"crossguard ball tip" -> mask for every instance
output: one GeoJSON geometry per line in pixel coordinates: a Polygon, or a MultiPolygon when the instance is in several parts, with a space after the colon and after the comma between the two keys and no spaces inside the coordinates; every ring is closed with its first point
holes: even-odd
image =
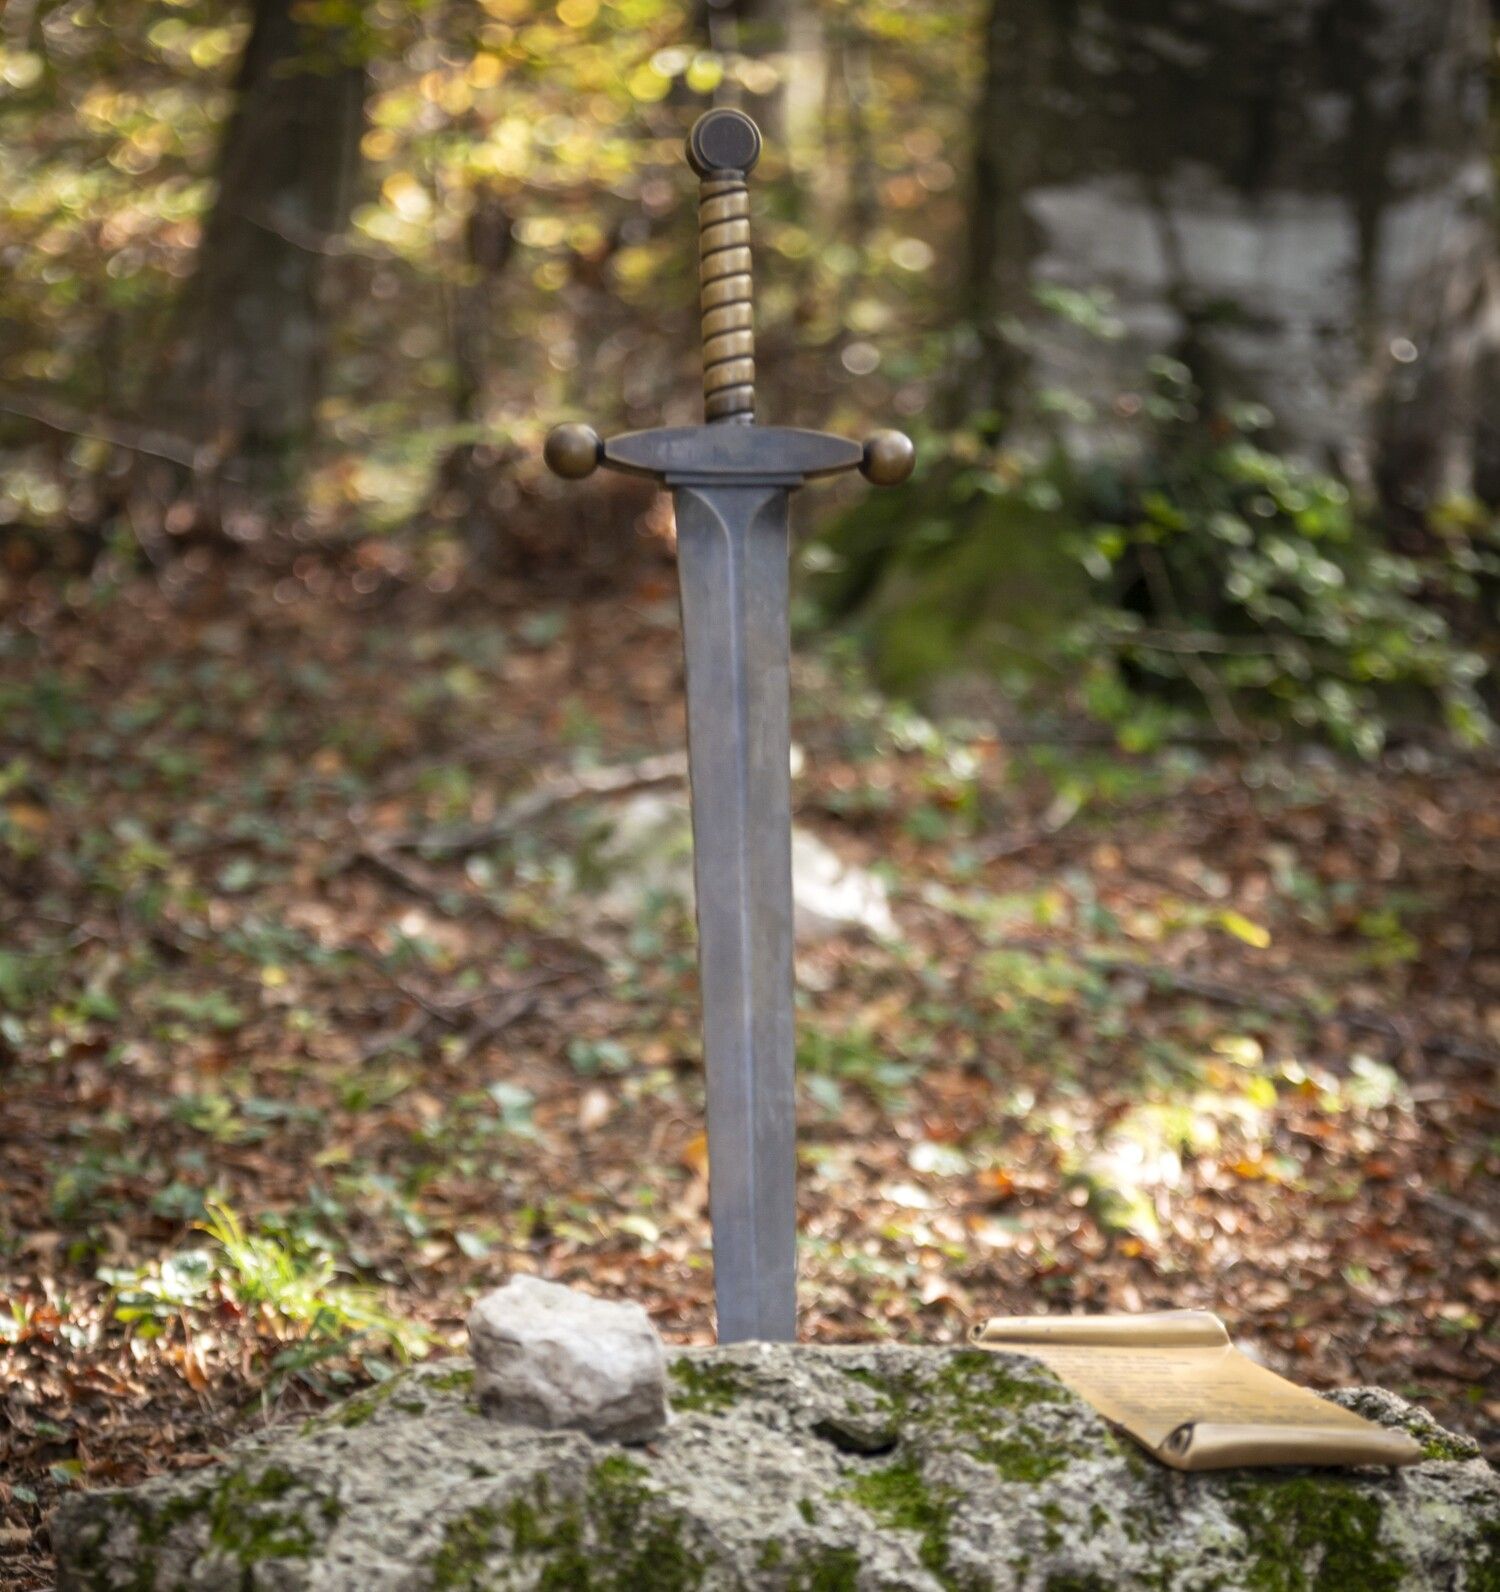
{"type": "Polygon", "coordinates": [[[904,433],[894,430],[883,430],[874,434],[867,440],[859,468],[867,480],[878,486],[894,486],[904,483],[913,473],[916,457],[914,444],[904,433]]]}
{"type": "Polygon", "coordinates": [[[545,463],[554,474],[565,479],[574,480],[585,478],[597,468],[603,456],[602,444],[596,432],[589,426],[577,423],[565,423],[554,428],[548,433],[543,452],[545,463]]]}

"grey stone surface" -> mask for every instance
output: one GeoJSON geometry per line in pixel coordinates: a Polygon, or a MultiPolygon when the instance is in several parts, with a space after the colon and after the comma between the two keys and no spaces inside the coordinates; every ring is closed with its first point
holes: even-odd
{"type": "Polygon", "coordinates": [[[496,1424],[481,1414],[465,1362],[421,1366],[305,1424],[242,1442],[218,1468],[73,1498],[55,1517],[62,1592],[144,1588],[242,1592],[413,1592],[457,1588],[551,1589],[555,1592],[729,1592],[980,1592],[1493,1592],[1500,1583],[1500,1480],[1473,1448],[1392,1396],[1371,1391],[1342,1394],[1339,1401],[1418,1436],[1432,1457],[1404,1471],[1247,1471],[1184,1477],[1145,1458],[1031,1360],[970,1350],[742,1346],[678,1353],[671,1363],[675,1417],[664,1437],[643,1450],[597,1443],[581,1433],[496,1424]]]}
{"type": "Polygon", "coordinates": [[[597,1438],[642,1443],[660,1434],[669,1419],[664,1348],[645,1310],[637,1303],[604,1300],[531,1276],[519,1275],[477,1300],[467,1320],[478,1398],[485,1413],[508,1422],[541,1428],[579,1430],[597,1438]]]}

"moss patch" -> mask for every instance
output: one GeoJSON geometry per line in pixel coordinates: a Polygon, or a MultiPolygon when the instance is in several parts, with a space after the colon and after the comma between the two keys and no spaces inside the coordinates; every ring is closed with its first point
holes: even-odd
{"type": "Polygon", "coordinates": [[[1035,1484],[1067,1468],[1072,1451],[1061,1451],[1056,1442],[1038,1434],[1023,1434],[1012,1438],[996,1439],[979,1438],[973,1445],[974,1456],[991,1466],[1005,1482],[1035,1484]]]}
{"type": "Polygon", "coordinates": [[[682,1517],[646,1485],[647,1469],[624,1455],[611,1455],[595,1466],[582,1497],[553,1500],[543,1479],[530,1491],[499,1504],[474,1507],[450,1522],[429,1568],[434,1592],[479,1592],[498,1585],[497,1577],[507,1574],[507,1560],[542,1558],[534,1585],[542,1592],[635,1592],[645,1586],[665,1592],[692,1592],[702,1584],[708,1565],[684,1540],[682,1517]]]}
{"type": "Polygon", "coordinates": [[[771,1538],[764,1543],[757,1559],[757,1569],[774,1569],[780,1566],[785,1556],[785,1547],[779,1539],[771,1538]]]}
{"type": "Polygon", "coordinates": [[[851,1547],[823,1551],[795,1569],[786,1585],[786,1592],[858,1592],[860,1563],[858,1553],[851,1547]]]}
{"type": "Polygon", "coordinates": [[[473,1367],[460,1367],[438,1374],[428,1376],[422,1379],[425,1385],[440,1391],[461,1391],[473,1389],[475,1378],[473,1367]]]}
{"type": "Polygon", "coordinates": [[[281,1502],[298,1486],[297,1478],[280,1467],[269,1467],[255,1479],[233,1472],[214,1490],[210,1511],[210,1537],[215,1546],[246,1564],[267,1559],[310,1558],[317,1538],[299,1512],[260,1507],[281,1502]]]}
{"type": "Polygon", "coordinates": [[[383,1383],[355,1395],[321,1415],[315,1416],[304,1422],[300,1430],[302,1436],[336,1427],[350,1429],[362,1426],[387,1407],[405,1414],[420,1415],[426,1413],[428,1406],[416,1393],[419,1386],[408,1373],[402,1373],[383,1383]]]}
{"type": "Polygon", "coordinates": [[[684,1357],[673,1361],[669,1367],[669,1373],[677,1387],[672,1396],[673,1407],[696,1411],[713,1411],[728,1408],[744,1397],[748,1390],[737,1368],[729,1365],[711,1363],[684,1357]]]}
{"type": "Polygon", "coordinates": [[[1052,1374],[1039,1365],[1034,1375],[1016,1376],[1001,1357],[986,1350],[961,1350],[951,1355],[935,1379],[935,1386],[952,1399],[962,1402],[966,1408],[1017,1409],[1040,1403],[1068,1403],[1074,1397],[1052,1374]]]}
{"type": "Polygon", "coordinates": [[[504,1517],[501,1510],[490,1506],[477,1506],[456,1517],[445,1528],[443,1540],[430,1565],[431,1583],[436,1592],[447,1592],[451,1589],[483,1587],[486,1562],[497,1543],[500,1526],[504,1517]]]}
{"type": "Polygon", "coordinates": [[[948,1567],[952,1495],[945,1490],[929,1488],[916,1461],[908,1458],[856,1477],[844,1492],[885,1526],[919,1533],[919,1558],[924,1567],[942,1579],[948,1567]]]}
{"type": "Polygon", "coordinates": [[[1319,1475],[1240,1483],[1233,1491],[1230,1507],[1255,1556],[1246,1571],[1246,1592],[1401,1592],[1408,1564],[1380,1541],[1381,1504],[1378,1498],[1351,1483],[1319,1475]]]}
{"type": "Polygon", "coordinates": [[[1018,1374],[1004,1358],[984,1350],[960,1350],[946,1357],[935,1374],[884,1376],[860,1367],[845,1368],[844,1375],[865,1385],[889,1405],[891,1435],[928,1425],[960,1436],[969,1455],[991,1467],[1006,1482],[1035,1484],[1065,1469],[1071,1459],[1084,1456],[1085,1449],[1069,1446],[1021,1418],[1026,1410],[1069,1402],[1074,1396],[1049,1372],[1038,1365],[1034,1374],[1018,1374]]]}
{"type": "Polygon", "coordinates": [[[1464,1462],[1480,1457],[1481,1451],[1476,1441],[1462,1434],[1445,1432],[1436,1436],[1414,1433],[1422,1443],[1424,1460],[1448,1462],[1464,1462]]]}
{"type": "Polygon", "coordinates": [[[1479,1551],[1482,1556],[1473,1569],[1468,1584],[1470,1592],[1500,1592],[1500,1523],[1492,1522],[1485,1527],[1479,1543],[1479,1551]]]}
{"type": "Polygon", "coordinates": [[[434,1374],[404,1371],[384,1382],[357,1393],[325,1412],[305,1420],[299,1429],[302,1436],[336,1428],[353,1429],[362,1426],[386,1409],[403,1415],[418,1416],[427,1415],[434,1406],[424,1393],[472,1393],[475,1377],[472,1367],[457,1367],[434,1374]]]}
{"type": "MultiPolygon", "coordinates": [[[[120,1592],[150,1592],[156,1585],[157,1549],[179,1528],[195,1520],[205,1520],[212,1547],[244,1566],[268,1560],[310,1559],[320,1545],[321,1535],[309,1521],[309,1515],[329,1527],[342,1512],[336,1497],[311,1495],[287,1502],[304,1484],[297,1475],[275,1464],[254,1475],[231,1471],[216,1485],[178,1494],[156,1504],[126,1493],[113,1504],[114,1509],[128,1515],[135,1528],[137,1549],[130,1579],[120,1592]]],[[[101,1526],[91,1551],[79,1557],[79,1568],[105,1586],[106,1568],[101,1548],[109,1532],[101,1526]]]]}

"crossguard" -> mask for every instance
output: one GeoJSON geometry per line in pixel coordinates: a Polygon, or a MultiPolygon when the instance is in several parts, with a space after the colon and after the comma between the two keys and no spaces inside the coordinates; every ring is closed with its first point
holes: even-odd
{"type": "Polygon", "coordinates": [[[698,481],[767,480],[795,486],[810,478],[857,468],[876,486],[904,483],[915,466],[915,450],[909,438],[895,430],[878,431],[863,446],[816,432],[755,426],[753,288],[747,178],[761,154],[762,136],[752,119],[737,110],[714,109],[700,117],[687,137],[686,159],[700,180],[699,213],[700,296],[705,426],[638,432],[603,442],[591,427],[574,423],[558,426],[547,437],[543,455],[550,470],[566,479],[582,479],[599,466],[652,476],[672,486],[698,481]]]}

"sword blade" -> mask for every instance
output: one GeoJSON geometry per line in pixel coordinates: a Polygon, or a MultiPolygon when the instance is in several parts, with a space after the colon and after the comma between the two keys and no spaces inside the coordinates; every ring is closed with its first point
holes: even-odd
{"type": "Polygon", "coordinates": [[[710,1196],[719,1341],[792,1341],[796,1335],[796,1181],[793,995],[793,907],[790,844],[788,566],[788,491],[782,486],[678,486],[675,493],[679,574],[687,671],[687,703],[701,994],[707,1089],[710,1196]]]}

